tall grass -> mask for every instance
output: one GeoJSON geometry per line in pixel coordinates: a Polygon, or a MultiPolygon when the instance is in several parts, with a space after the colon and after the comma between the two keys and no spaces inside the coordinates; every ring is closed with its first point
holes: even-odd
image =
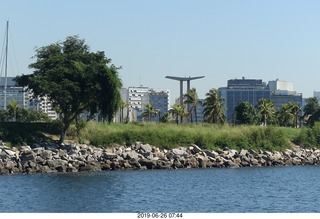
{"type": "Polygon", "coordinates": [[[291,147],[289,143],[297,135],[296,130],[292,131],[288,129],[276,127],[242,126],[235,126],[224,125],[224,126],[208,124],[175,124],[153,123],[154,122],[146,123],[120,124],[113,123],[109,124],[105,123],[101,123],[89,122],[86,127],[82,132],[84,138],[89,140],[92,145],[103,147],[115,144],[133,144],[138,141],[156,146],[162,148],[168,149],[180,146],[188,146],[191,144],[195,144],[204,149],[221,149],[226,147],[239,150],[244,149],[280,150],[291,147]]]}

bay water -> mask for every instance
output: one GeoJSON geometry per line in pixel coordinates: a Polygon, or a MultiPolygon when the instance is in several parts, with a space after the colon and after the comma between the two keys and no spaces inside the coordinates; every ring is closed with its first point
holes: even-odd
{"type": "Polygon", "coordinates": [[[127,213],[150,212],[219,213],[320,213],[320,166],[289,166],[287,167],[251,167],[232,169],[228,168],[163,170],[116,171],[69,173],[36,174],[30,175],[0,175],[0,213],[8,213],[127,213]]]}

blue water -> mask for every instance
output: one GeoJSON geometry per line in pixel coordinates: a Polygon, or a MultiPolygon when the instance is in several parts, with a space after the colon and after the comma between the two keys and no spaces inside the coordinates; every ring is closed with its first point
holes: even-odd
{"type": "Polygon", "coordinates": [[[232,213],[247,213],[252,212],[256,213],[279,212],[283,213],[320,212],[320,166],[294,166],[290,167],[259,167],[255,168],[219,169],[151,170],[83,173],[16,175],[0,175],[0,212],[35,212],[55,213],[59,212],[72,213],[94,212],[107,213],[117,212],[124,213],[149,212],[219,213],[225,212],[232,213]]]}

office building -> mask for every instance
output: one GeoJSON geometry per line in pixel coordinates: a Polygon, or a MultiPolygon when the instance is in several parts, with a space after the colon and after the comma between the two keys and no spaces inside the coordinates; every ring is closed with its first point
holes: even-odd
{"type": "Polygon", "coordinates": [[[220,97],[224,99],[226,108],[225,112],[228,122],[232,122],[234,115],[234,110],[238,103],[242,101],[246,101],[254,106],[258,104],[259,99],[263,99],[262,98],[270,100],[270,90],[268,86],[263,82],[259,79],[245,79],[244,77],[241,79],[232,79],[227,81],[227,87],[219,88],[218,90],[220,97]]]}

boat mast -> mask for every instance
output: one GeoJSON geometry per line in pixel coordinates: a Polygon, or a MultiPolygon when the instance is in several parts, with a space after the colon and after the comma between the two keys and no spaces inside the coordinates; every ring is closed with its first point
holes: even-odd
{"type": "Polygon", "coordinates": [[[6,30],[6,39],[5,56],[5,75],[4,92],[4,110],[7,110],[7,70],[8,54],[8,33],[9,25],[9,21],[7,21],[6,30]]]}

